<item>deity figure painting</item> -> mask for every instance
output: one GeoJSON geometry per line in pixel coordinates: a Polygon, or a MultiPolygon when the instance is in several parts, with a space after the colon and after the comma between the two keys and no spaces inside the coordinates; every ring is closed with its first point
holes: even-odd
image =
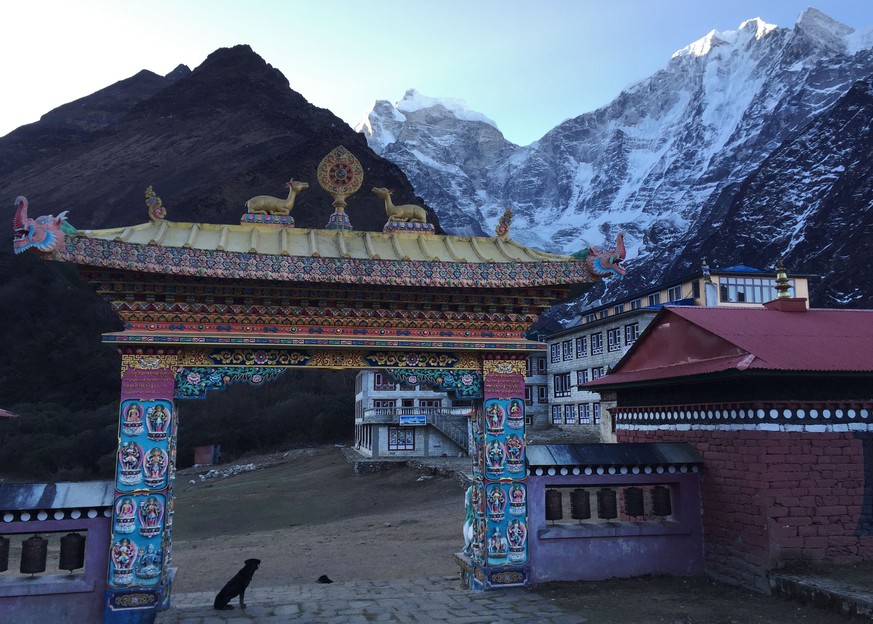
{"type": "Polygon", "coordinates": [[[135,485],[140,483],[142,477],[140,468],[142,463],[142,448],[134,441],[123,442],[119,449],[119,458],[120,470],[119,481],[125,485],[135,485]]]}
{"type": "Polygon", "coordinates": [[[502,474],[504,467],[505,457],[506,451],[504,446],[499,439],[494,439],[487,446],[487,472],[494,474],[502,474]]]}
{"type": "Polygon", "coordinates": [[[136,510],[132,497],[126,496],[117,500],[115,507],[116,520],[114,529],[116,533],[125,534],[132,533],[135,528],[136,510]]]}
{"type": "Polygon", "coordinates": [[[136,401],[129,401],[122,404],[122,432],[127,435],[132,436],[140,435],[143,431],[143,410],[141,405],[136,401]]]}
{"type": "Polygon", "coordinates": [[[161,521],[163,516],[164,510],[162,503],[154,496],[151,496],[139,503],[140,533],[147,537],[152,537],[161,531],[161,521]]]}
{"type": "Polygon", "coordinates": [[[504,426],[505,413],[503,407],[495,401],[491,403],[485,408],[486,424],[487,432],[493,434],[499,434],[503,432],[504,426]]]}
{"type": "Polygon", "coordinates": [[[526,492],[524,486],[516,483],[510,487],[509,495],[510,503],[510,514],[518,516],[520,515],[524,515],[526,511],[526,492]]]}
{"type": "Polygon", "coordinates": [[[121,586],[130,585],[133,580],[133,570],[138,551],[136,544],[130,538],[124,537],[112,545],[111,556],[113,564],[112,568],[113,578],[113,583],[117,586],[121,586]]]}
{"type": "Polygon", "coordinates": [[[492,521],[501,521],[505,516],[506,496],[500,485],[492,485],[488,487],[486,496],[487,500],[488,517],[492,521]]]}
{"type": "Polygon", "coordinates": [[[516,398],[510,401],[508,408],[508,414],[507,423],[511,428],[520,429],[524,424],[524,410],[522,402],[516,398]]]}
{"type": "Polygon", "coordinates": [[[490,558],[505,558],[508,550],[507,541],[500,533],[498,528],[494,527],[492,534],[488,537],[488,554],[490,558]]]}
{"type": "Polygon", "coordinates": [[[149,544],[141,555],[136,570],[136,576],[141,579],[147,580],[156,579],[161,574],[161,557],[162,559],[161,549],[156,547],[154,544],[149,544]]]}
{"type": "Polygon", "coordinates": [[[158,447],[153,447],[148,453],[143,463],[143,471],[145,475],[145,482],[150,487],[157,487],[163,484],[166,477],[166,473],[169,463],[169,459],[166,451],[158,447]]]}
{"type": "Polygon", "coordinates": [[[152,440],[163,440],[167,438],[169,430],[171,417],[169,409],[161,403],[158,403],[148,409],[146,416],[146,423],[148,430],[148,437],[152,440]]]}

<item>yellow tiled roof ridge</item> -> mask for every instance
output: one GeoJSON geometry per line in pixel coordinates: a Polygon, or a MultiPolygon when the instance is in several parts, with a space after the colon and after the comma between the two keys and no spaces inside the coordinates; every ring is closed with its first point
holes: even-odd
{"type": "Polygon", "coordinates": [[[240,224],[220,224],[161,221],[105,229],[79,230],[76,236],[113,242],[166,247],[182,247],[197,250],[293,256],[308,256],[406,261],[432,261],[473,263],[560,262],[572,260],[570,256],[548,253],[525,246],[508,238],[445,235],[417,232],[395,232],[351,231],[285,227],[269,224],[248,223],[240,224]]]}

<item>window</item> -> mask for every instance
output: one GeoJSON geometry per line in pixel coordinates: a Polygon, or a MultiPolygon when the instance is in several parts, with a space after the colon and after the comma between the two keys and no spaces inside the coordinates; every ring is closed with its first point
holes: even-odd
{"type": "Polygon", "coordinates": [[[530,386],[525,386],[525,404],[530,407],[533,403],[533,388],[530,386]]]}
{"type": "Polygon", "coordinates": [[[451,407],[472,407],[472,401],[468,400],[451,399],[451,407]]]}
{"type": "Polygon", "coordinates": [[[538,403],[548,403],[548,389],[546,385],[542,385],[537,387],[538,393],[538,403]]]}
{"type": "Polygon", "coordinates": [[[388,427],[388,450],[415,450],[415,429],[411,427],[388,427]]]}
{"type": "Polygon", "coordinates": [[[393,380],[390,379],[386,373],[379,372],[375,372],[373,378],[373,390],[378,391],[392,391],[396,390],[396,385],[393,380]]]}
{"type": "Polygon", "coordinates": [[[588,344],[588,340],[587,336],[583,336],[575,339],[576,357],[578,358],[587,356],[588,344]]]}
{"type": "Polygon", "coordinates": [[[423,408],[442,408],[442,403],[441,399],[419,399],[419,406],[423,408]]]}
{"type": "Polygon", "coordinates": [[[681,285],[670,287],[667,292],[668,301],[672,302],[682,300],[681,285]]]}
{"type": "Polygon", "coordinates": [[[532,376],[533,372],[533,358],[529,356],[526,360],[526,376],[528,377],[532,376]]]}
{"type": "Polygon", "coordinates": [[[595,321],[596,320],[596,316],[594,313],[590,313],[586,315],[585,320],[586,323],[590,323],[595,321]]]}
{"type": "Polygon", "coordinates": [[[623,313],[625,308],[624,304],[619,304],[614,306],[613,313],[617,315],[623,313]]]}
{"type": "Polygon", "coordinates": [[[637,322],[625,325],[625,344],[628,346],[632,345],[635,342],[639,335],[639,323],[637,322]]]}
{"type": "Polygon", "coordinates": [[[554,375],[553,381],[554,397],[565,397],[570,396],[571,391],[570,382],[570,372],[558,374],[554,375]]]}
{"type": "Polygon", "coordinates": [[[552,406],[552,424],[558,425],[562,424],[562,409],[560,405],[552,406]]]}
{"type": "Polygon", "coordinates": [[[564,424],[570,425],[574,425],[576,423],[575,404],[568,404],[564,406],[564,424]]]}
{"type": "Polygon", "coordinates": [[[537,357],[537,374],[543,375],[547,373],[547,366],[545,357],[537,357]]]}
{"type": "MultiPolygon", "coordinates": [[[[719,297],[721,302],[741,303],[745,302],[756,303],[764,303],[778,297],[775,288],[775,280],[767,278],[723,277],[719,279],[719,297]]],[[[790,297],[795,297],[794,280],[789,281],[790,288],[789,293],[790,297]]]]}
{"type": "Polygon", "coordinates": [[[700,281],[695,279],[692,283],[692,298],[696,299],[700,298],[701,294],[700,285],[700,281]]]}
{"type": "Polygon", "coordinates": [[[591,377],[592,381],[600,378],[604,376],[605,372],[604,371],[604,367],[596,367],[591,369],[591,377]]]}
{"type": "Polygon", "coordinates": [[[636,310],[641,308],[641,299],[635,299],[631,301],[630,306],[631,310],[636,310]]]}
{"type": "Polygon", "coordinates": [[[608,309],[604,309],[600,311],[600,318],[603,319],[608,317],[609,315],[609,311],[608,309]]]}
{"type": "Polygon", "coordinates": [[[593,403],[593,424],[598,426],[601,422],[601,407],[600,403],[593,403]]]}
{"type": "Polygon", "coordinates": [[[588,371],[583,369],[577,371],[577,385],[585,384],[588,380],[588,371]]]}
{"type": "Polygon", "coordinates": [[[590,425],[590,413],[589,404],[585,403],[581,403],[578,405],[579,425],[590,425]]]}
{"type": "Polygon", "coordinates": [[[659,305],[661,296],[660,292],[659,292],[648,295],[647,302],[648,300],[648,306],[652,306],[659,305]]]}
{"type": "Polygon", "coordinates": [[[378,409],[381,408],[394,408],[396,404],[395,400],[379,399],[373,399],[373,407],[378,409]]]}
{"type": "Polygon", "coordinates": [[[570,360],[573,358],[572,347],[572,340],[565,340],[562,344],[562,352],[563,360],[570,360]]]}
{"type": "Polygon", "coordinates": [[[561,360],[560,347],[560,343],[555,343],[550,345],[550,358],[552,363],[560,362],[561,360]]]}
{"type": "Polygon", "coordinates": [[[622,345],[621,342],[621,331],[619,327],[607,330],[607,348],[609,352],[614,352],[620,350],[622,345]]]}
{"type": "Polygon", "coordinates": [[[603,353],[603,336],[601,332],[598,332],[590,335],[591,355],[599,355],[603,353]]]}

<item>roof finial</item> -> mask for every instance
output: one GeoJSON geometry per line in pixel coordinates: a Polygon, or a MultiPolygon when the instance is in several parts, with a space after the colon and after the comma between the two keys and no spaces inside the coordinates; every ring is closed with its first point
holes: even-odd
{"type": "Polygon", "coordinates": [[[777,291],[777,298],[791,298],[790,291],[791,286],[781,259],[780,257],[777,261],[777,274],[775,282],[776,282],[775,290],[777,291]]]}
{"type": "Polygon", "coordinates": [[[162,220],[166,217],[166,209],[163,205],[161,198],[156,195],[151,184],[149,185],[145,191],[146,201],[149,217],[152,222],[158,222],[162,220]]]}
{"type": "Polygon", "coordinates": [[[704,258],[702,261],[702,272],[705,284],[711,284],[712,280],[709,266],[704,258]]]}
{"type": "Polygon", "coordinates": [[[509,231],[512,220],[512,211],[511,207],[507,207],[503,215],[500,219],[496,228],[496,233],[498,238],[507,238],[509,234],[509,231]]]}

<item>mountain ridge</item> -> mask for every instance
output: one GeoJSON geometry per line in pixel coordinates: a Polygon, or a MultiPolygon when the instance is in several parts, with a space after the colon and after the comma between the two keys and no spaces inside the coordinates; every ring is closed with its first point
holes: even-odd
{"type": "MultiPolygon", "coordinates": [[[[759,19],[744,21],[738,30],[711,34],[679,51],[660,70],[624,90],[610,104],[563,122],[529,146],[513,146],[496,129],[488,144],[500,146],[482,157],[482,128],[474,122],[453,118],[446,109],[399,120],[383,102],[369,114],[369,128],[389,127],[396,141],[374,148],[405,170],[421,195],[437,209],[447,230],[462,234],[491,231],[507,205],[513,207],[513,237],[529,246],[566,253],[614,239],[619,230],[625,232],[630,271],[628,277],[591,292],[609,297],[659,284],[687,271],[690,251],[701,228],[716,226],[744,180],[754,173],[771,153],[833,107],[857,83],[873,71],[870,30],[856,31],[812,8],[800,15],[793,29],[775,27],[759,19]]],[[[753,254],[745,263],[772,267],[778,257],[753,254]]],[[[797,272],[810,273],[803,259],[798,259],[797,272]]],[[[873,288],[865,288],[865,301],[873,304],[873,288]]]]}

